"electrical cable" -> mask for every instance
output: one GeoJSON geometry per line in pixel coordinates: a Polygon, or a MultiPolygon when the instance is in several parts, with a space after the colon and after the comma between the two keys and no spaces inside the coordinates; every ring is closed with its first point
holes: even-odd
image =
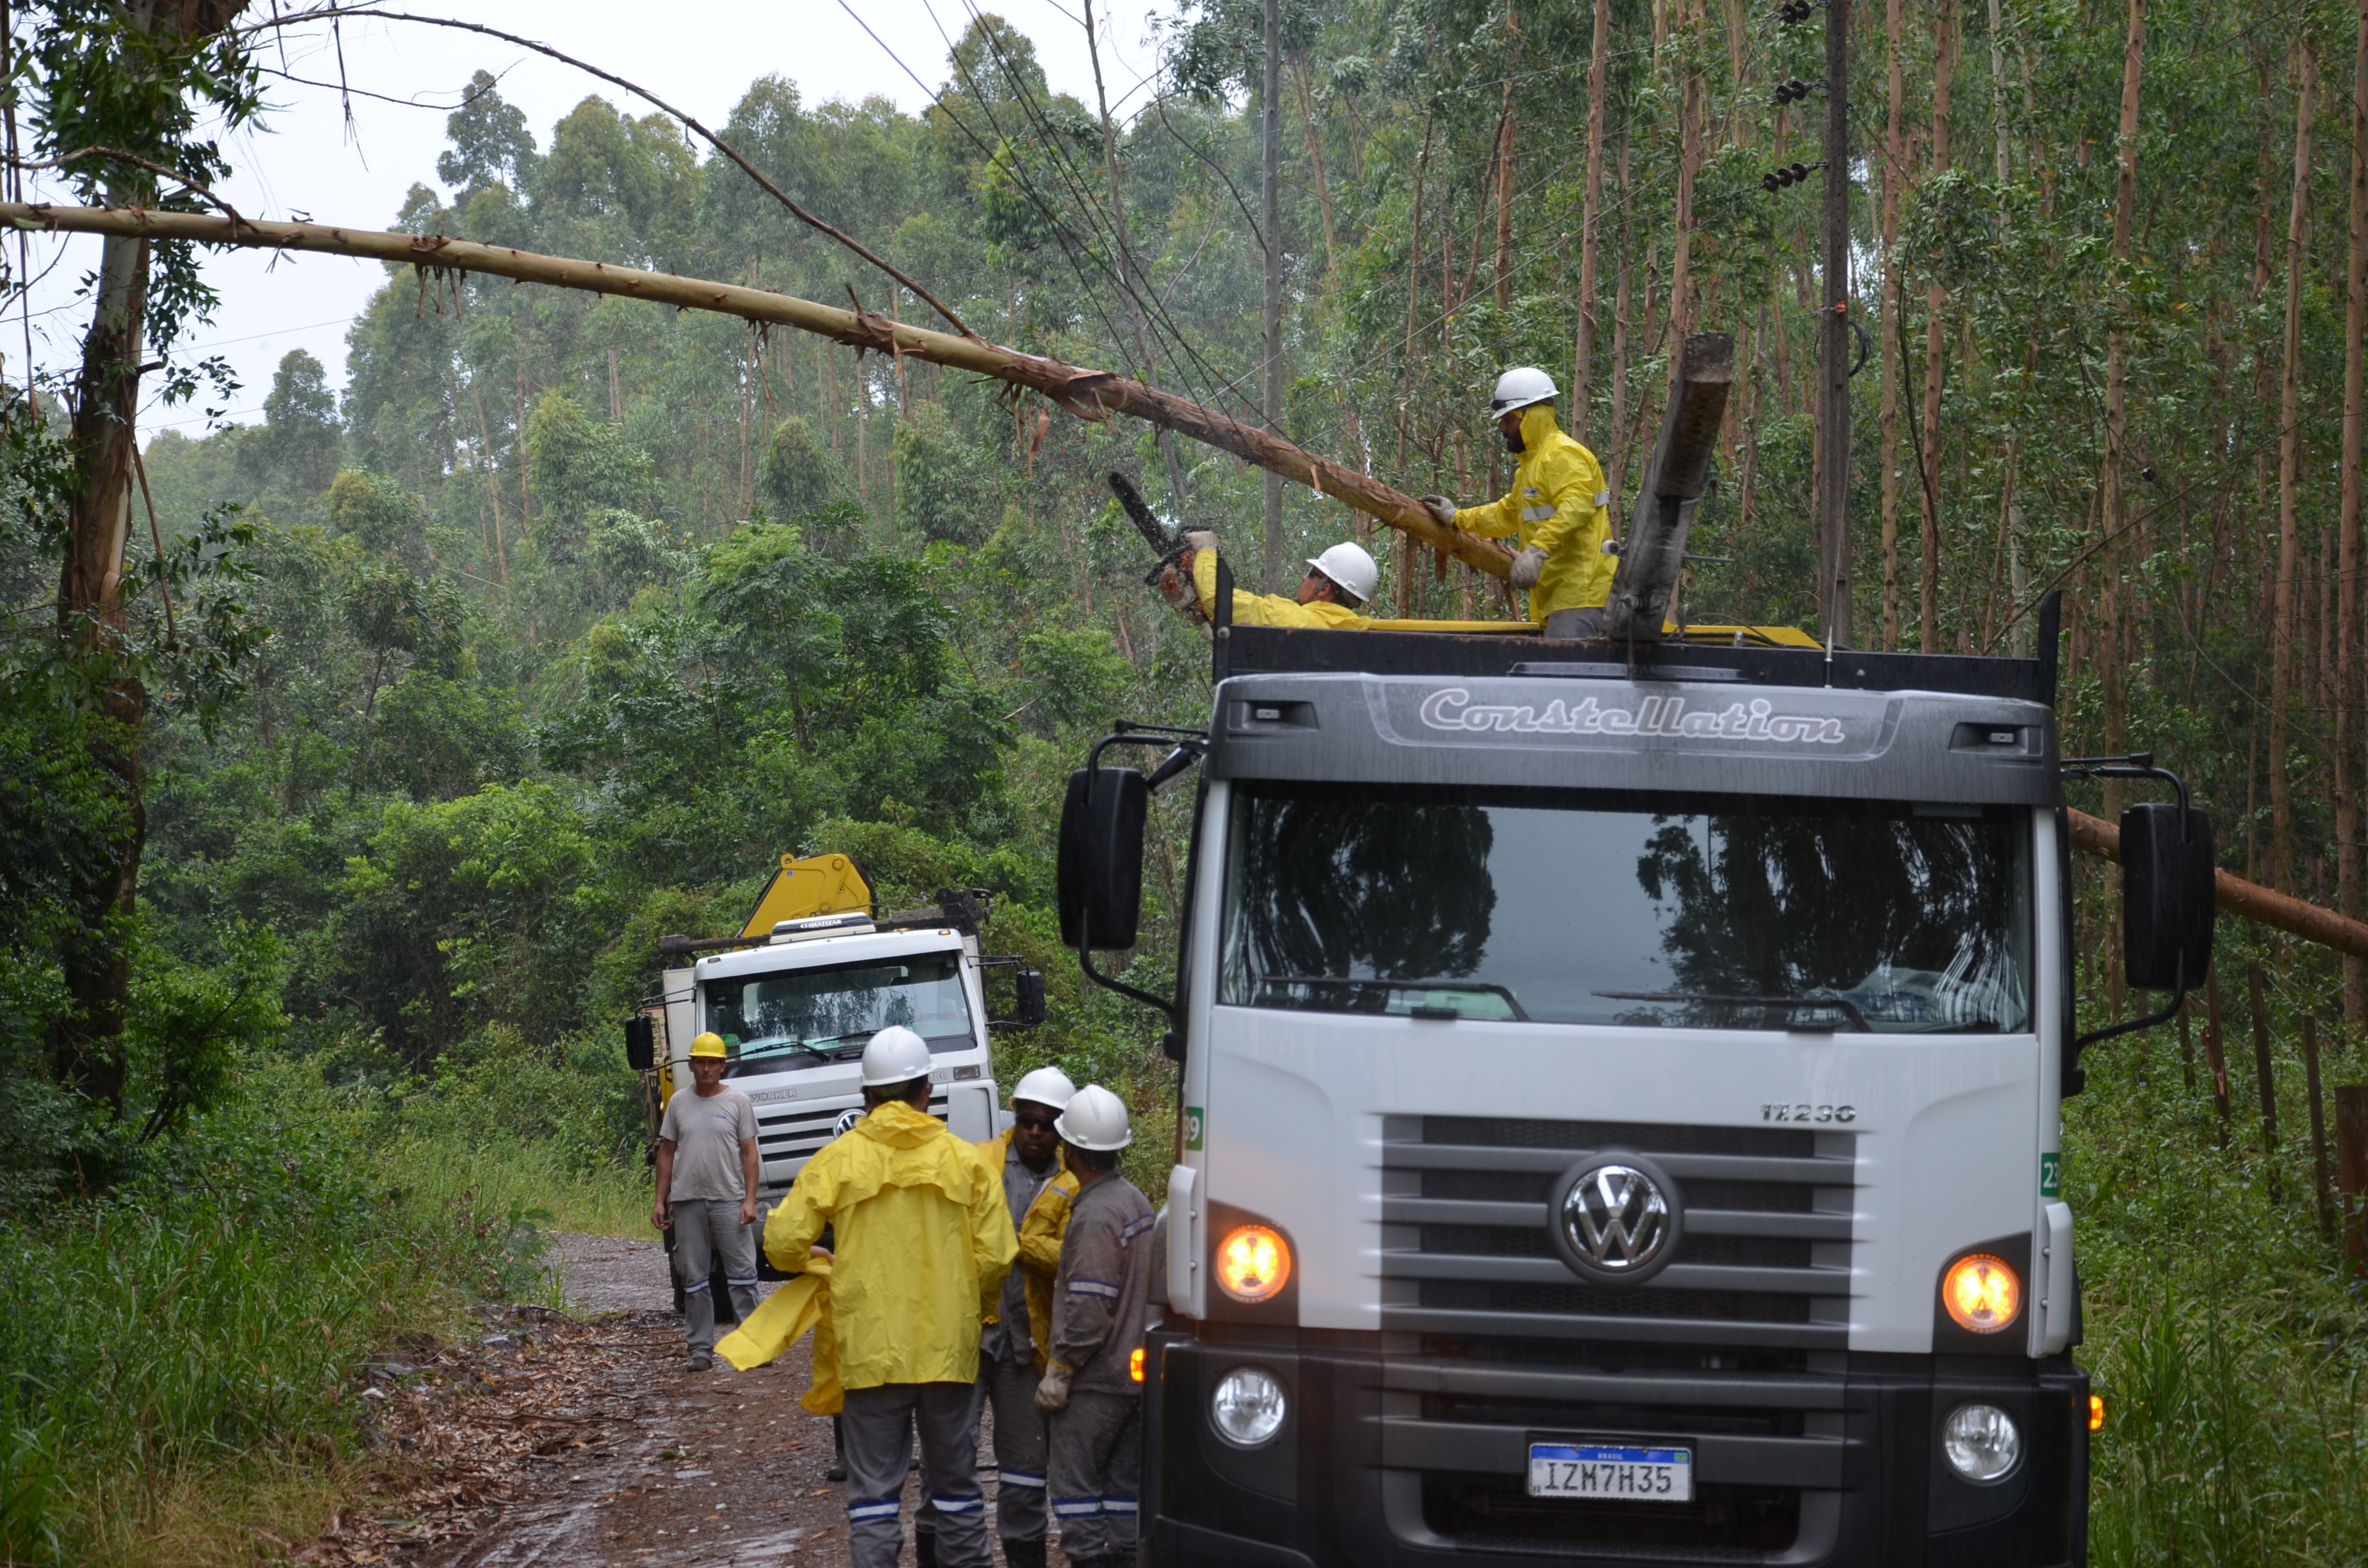
{"type": "MultiPolygon", "coordinates": [[[[994,51],[1018,102],[1037,128],[1046,148],[1053,153],[1061,174],[1069,186],[1080,212],[1091,222],[1100,220],[1104,232],[1098,237],[1108,241],[1116,254],[1115,225],[1101,218],[1099,204],[1087,195],[1087,183],[1071,160],[1049,120],[1029,89],[1025,79],[1004,52],[1000,40],[992,30],[978,27],[985,19],[973,0],[962,0],[976,28],[994,51]]],[[[1132,280],[1105,267],[1123,292],[1149,313],[1149,319],[1171,340],[1170,365],[1198,401],[1205,401],[1205,392],[1190,386],[1191,379],[1173,358],[1179,348],[1213,382],[1221,373],[1208,364],[1182,331],[1167,313],[1162,303],[1156,299],[1145,301],[1132,280]]]]}

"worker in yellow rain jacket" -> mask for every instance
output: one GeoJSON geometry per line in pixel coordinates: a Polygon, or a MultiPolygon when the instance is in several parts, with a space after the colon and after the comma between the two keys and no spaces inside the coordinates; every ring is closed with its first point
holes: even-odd
{"type": "Polygon", "coordinates": [[[1436,521],[1485,538],[1520,537],[1523,546],[1508,574],[1513,586],[1529,592],[1530,620],[1543,624],[1549,640],[1600,637],[1618,561],[1603,550],[1610,534],[1610,498],[1599,462],[1591,451],[1560,429],[1554,412],[1557,390],[1545,371],[1526,366],[1508,370],[1499,379],[1490,408],[1508,448],[1520,456],[1511,491],[1498,501],[1463,509],[1442,495],[1424,496],[1421,502],[1436,521]]]}
{"type": "Polygon", "coordinates": [[[873,1036],[860,1065],[866,1113],[851,1131],[818,1150],[767,1221],[766,1253],[781,1267],[799,1267],[826,1225],[834,1231],[830,1310],[843,1410],[850,1562],[857,1568],[894,1568],[903,1546],[900,1505],[916,1427],[930,1500],[938,1518],[939,1560],[949,1568],[988,1568],[993,1562],[974,1462],[980,1325],[996,1307],[1018,1250],[1000,1176],[972,1146],[926,1113],[931,1062],[927,1043],[910,1028],[894,1025],[873,1036]]]}
{"type": "MultiPolygon", "coordinates": [[[[1021,1231],[1019,1265],[1005,1279],[996,1311],[981,1334],[977,1404],[993,1409],[994,1450],[999,1472],[995,1527],[1008,1568],[1047,1568],[1047,1428],[1033,1404],[1050,1332],[1052,1279],[1058,1267],[1060,1241],[1078,1178],[1061,1165],[1055,1119],[1076,1092],[1071,1080],[1058,1067],[1046,1065],[1021,1076],[1010,1102],[1013,1124],[977,1148],[990,1169],[1000,1174],[1008,1216],[1021,1231]],[[1032,1226],[1038,1234],[1033,1266],[1027,1236],[1032,1226]]],[[[925,1505],[916,1521],[916,1563],[924,1568],[936,1564],[936,1513],[925,1505]]]]}
{"type": "MultiPolygon", "coordinates": [[[[1360,612],[1377,588],[1379,572],[1371,554],[1353,542],[1342,541],[1306,562],[1308,569],[1294,597],[1235,590],[1232,606],[1232,623],[1315,630],[1364,630],[1372,623],[1360,612]]],[[[1217,601],[1218,543],[1214,535],[1198,530],[1187,536],[1191,587],[1188,595],[1171,592],[1178,585],[1163,582],[1163,591],[1204,619],[1213,619],[1217,601]]]]}

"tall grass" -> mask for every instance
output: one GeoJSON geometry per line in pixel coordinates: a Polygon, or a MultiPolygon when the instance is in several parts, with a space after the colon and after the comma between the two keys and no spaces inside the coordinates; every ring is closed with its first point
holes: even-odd
{"type": "MultiPolygon", "coordinates": [[[[2188,1088],[2173,1030],[2100,1048],[2089,1058],[2090,1089],[2066,1108],[2066,1192],[2076,1210],[2087,1341],[2078,1353],[2107,1400],[2107,1425],[2095,1444],[2091,1560],[2106,1568],[2368,1562],[2368,1300],[2318,1233],[2311,1187],[2302,1072],[2292,1032],[2281,1029],[2274,1050],[2283,1122],[2279,1148],[2264,1153],[2244,1015],[2232,1007],[2228,1056],[2234,1102],[2228,1148],[2220,1147],[2208,1074],[2199,1059],[2197,1088],[2188,1088]]],[[[2357,1061],[2336,1060],[2329,1080],[2359,1076],[2357,1061]]]]}
{"type": "Polygon", "coordinates": [[[506,1298],[531,1286],[540,1243],[517,1212],[476,1191],[406,1197],[380,1181],[349,1118],[326,1103],[293,1104],[283,1082],[274,1096],[249,1095],[207,1118],[150,1170],[111,1196],[0,1221],[0,1559],[22,1562],[139,1560],[141,1532],[165,1497],[199,1481],[225,1512],[235,1512],[243,1483],[294,1464],[313,1466],[351,1440],[356,1417],[351,1378],[366,1357],[401,1333],[448,1327],[470,1293],[506,1298]]]}

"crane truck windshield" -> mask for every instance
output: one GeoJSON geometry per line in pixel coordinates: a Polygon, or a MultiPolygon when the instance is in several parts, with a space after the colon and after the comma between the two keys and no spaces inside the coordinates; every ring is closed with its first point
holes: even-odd
{"type": "Polygon", "coordinates": [[[1736,1029],[2005,1033],[2031,1028],[2032,907],[2028,810],[1781,798],[1241,782],[1234,790],[1219,1000],[1256,1007],[1455,1018],[1736,1029]]]}
{"type": "Polygon", "coordinates": [[[706,1027],[737,1048],[726,1076],[782,1071],[818,1061],[854,1060],[875,1031],[894,1024],[914,1028],[937,1051],[967,1049],[975,1043],[957,950],[902,956],[889,960],[752,973],[708,983],[706,1027]]]}

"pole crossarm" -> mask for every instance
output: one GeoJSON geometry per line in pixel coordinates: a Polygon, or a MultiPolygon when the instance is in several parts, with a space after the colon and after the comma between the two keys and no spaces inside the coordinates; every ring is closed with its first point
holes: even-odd
{"type": "Polygon", "coordinates": [[[119,209],[0,202],[0,220],[23,231],[84,233],[351,256],[431,269],[484,274],[708,312],[810,332],[861,351],[906,356],[1037,392],[1076,416],[1093,422],[1123,414],[1188,437],[1331,497],[1495,577],[1507,576],[1513,557],[1496,543],[1439,525],[1416,500],[1369,476],[1138,380],[894,321],[867,310],[832,307],[770,290],[498,246],[455,237],[369,231],[322,223],[269,222],[133,208],[119,209]]]}
{"type": "MultiPolygon", "coordinates": [[[[2224,911],[2349,955],[2368,959],[2368,925],[2236,876],[2224,869],[2214,869],[2215,903],[2224,911]]],[[[2115,824],[2076,810],[2066,810],[2073,846],[2087,854],[2119,864],[2120,860],[2120,828],[2115,824]]]]}

